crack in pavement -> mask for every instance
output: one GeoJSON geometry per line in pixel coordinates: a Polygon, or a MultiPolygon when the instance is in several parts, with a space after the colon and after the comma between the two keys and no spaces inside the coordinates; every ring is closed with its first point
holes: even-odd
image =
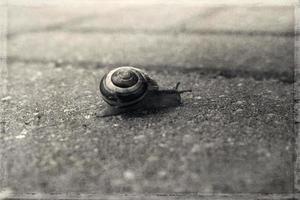
{"type": "Polygon", "coordinates": [[[228,79],[237,78],[252,78],[256,80],[264,80],[273,79],[289,84],[294,84],[294,70],[286,71],[276,71],[266,70],[252,69],[250,70],[245,67],[241,66],[239,68],[219,68],[212,65],[208,65],[204,67],[199,67],[195,66],[191,67],[180,66],[170,65],[150,65],[152,64],[142,65],[130,63],[121,63],[107,64],[96,61],[78,61],[74,62],[68,61],[50,60],[34,59],[23,59],[15,57],[8,57],[8,64],[18,63],[19,62],[27,64],[33,64],[37,63],[42,64],[48,64],[53,63],[55,67],[63,67],[69,65],[80,68],[93,69],[108,68],[112,68],[118,66],[129,66],[131,65],[152,71],[156,71],[159,72],[164,71],[170,74],[177,73],[189,74],[190,73],[196,73],[200,74],[204,76],[210,76],[214,77],[221,76],[228,79]]]}

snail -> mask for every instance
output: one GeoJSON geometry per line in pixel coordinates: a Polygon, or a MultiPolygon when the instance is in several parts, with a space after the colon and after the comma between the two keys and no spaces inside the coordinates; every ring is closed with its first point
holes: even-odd
{"type": "Polygon", "coordinates": [[[116,115],[127,112],[140,109],[144,110],[164,108],[177,106],[181,104],[181,98],[180,94],[186,92],[191,92],[191,90],[183,90],[179,91],[178,88],[180,83],[176,84],[175,88],[171,89],[159,89],[158,83],[153,79],[148,76],[143,70],[133,67],[129,66],[125,66],[116,68],[105,74],[101,79],[99,87],[101,95],[103,99],[108,105],[98,116],[102,117],[116,115]]]}

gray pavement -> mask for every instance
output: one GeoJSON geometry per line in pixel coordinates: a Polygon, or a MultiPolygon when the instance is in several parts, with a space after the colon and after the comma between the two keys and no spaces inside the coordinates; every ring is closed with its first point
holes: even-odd
{"type": "Polygon", "coordinates": [[[43,192],[158,193],[187,192],[213,193],[289,193],[293,191],[294,167],[293,70],[294,64],[293,7],[251,7],[239,6],[217,7],[182,5],[138,5],[132,4],[115,6],[99,3],[99,6],[72,7],[64,6],[11,6],[9,10],[8,71],[8,93],[0,100],[4,110],[2,117],[1,150],[7,180],[2,180],[1,186],[10,188],[17,192],[43,192]],[[164,87],[173,87],[178,80],[182,82],[181,88],[193,89],[192,93],[182,94],[183,105],[176,108],[127,114],[108,118],[97,118],[97,113],[106,106],[99,95],[98,86],[101,76],[115,66],[132,65],[143,68],[164,87]]]}

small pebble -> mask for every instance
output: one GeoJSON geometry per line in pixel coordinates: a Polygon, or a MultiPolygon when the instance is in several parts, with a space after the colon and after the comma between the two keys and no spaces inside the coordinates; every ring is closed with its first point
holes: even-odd
{"type": "Polygon", "coordinates": [[[32,118],[28,119],[28,120],[24,122],[27,126],[28,125],[35,119],[32,118]]]}
{"type": "Polygon", "coordinates": [[[148,163],[149,162],[154,162],[159,160],[160,159],[156,156],[153,156],[153,155],[147,158],[148,163]]]}
{"type": "Polygon", "coordinates": [[[157,146],[164,148],[168,146],[167,144],[163,143],[159,143],[159,145],[157,146]]]}
{"type": "Polygon", "coordinates": [[[162,170],[158,172],[158,176],[161,178],[165,177],[167,174],[168,173],[164,170],[162,170]]]}
{"type": "Polygon", "coordinates": [[[193,142],[193,137],[192,136],[187,134],[188,135],[184,135],[183,138],[183,142],[185,143],[189,143],[193,142]]]}
{"type": "Polygon", "coordinates": [[[236,104],[240,105],[244,103],[243,101],[237,101],[236,104]]]}
{"type": "Polygon", "coordinates": [[[72,69],[72,64],[71,66],[70,64],[66,66],[66,69],[72,69]]]}
{"type": "Polygon", "coordinates": [[[201,150],[201,146],[199,144],[195,144],[195,146],[194,144],[191,150],[191,153],[196,153],[200,151],[201,150]]]}
{"type": "Polygon", "coordinates": [[[26,137],[25,135],[18,135],[14,138],[18,139],[22,139],[26,137]]]}
{"type": "Polygon", "coordinates": [[[8,96],[1,99],[2,102],[3,100],[3,102],[11,100],[13,98],[10,96],[8,96]]]}
{"type": "Polygon", "coordinates": [[[215,144],[211,142],[209,143],[205,143],[204,147],[207,148],[212,148],[216,145],[215,144]]]}
{"type": "Polygon", "coordinates": [[[134,172],[130,171],[132,170],[128,170],[124,172],[123,175],[126,180],[134,180],[135,179],[135,175],[134,172]]]}
{"type": "Polygon", "coordinates": [[[243,109],[237,109],[235,112],[237,113],[242,112],[243,112],[243,109]]]}
{"type": "Polygon", "coordinates": [[[28,133],[26,129],[23,129],[21,133],[21,135],[26,135],[28,133]]]}
{"type": "Polygon", "coordinates": [[[229,145],[233,146],[231,145],[234,145],[234,140],[233,139],[229,137],[227,140],[228,144],[229,142],[229,145]]]}
{"type": "Polygon", "coordinates": [[[132,139],[137,140],[144,140],[145,139],[145,135],[139,135],[137,136],[136,136],[132,139]]]}

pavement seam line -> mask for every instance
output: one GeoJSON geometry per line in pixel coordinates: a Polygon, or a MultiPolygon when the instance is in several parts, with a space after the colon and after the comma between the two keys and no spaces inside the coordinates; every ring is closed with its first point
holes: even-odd
{"type": "Polygon", "coordinates": [[[81,61],[77,62],[67,61],[32,59],[24,59],[16,57],[8,57],[8,64],[15,63],[20,63],[43,64],[54,64],[55,67],[61,67],[65,66],[70,65],[77,68],[96,69],[105,68],[111,68],[117,66],[127,66],[132,65],[152,71],[165,71],[169,73],[180,72],[185,74],[194,73],[198,73],[204,75],[221,76],[228,79],[235,78],[252,78],[255,80],[262,80],[267,79],[265,80],[273,79],[289,84],[293,84],[294,80],[292,70],[291,72],[287,71],[278,72],[269,70],[267,71],[253,70],[245,70],[230,68],[217,68],[213,66],[209,66],[203,67],[192,66],[187,68],[183,66],[165,65],[143,65],[128,63],[121,63],[107,64],[96,61],[81,61]]]}
{"type": "Polygon", "coordinates": [[[11,39],[25,34],[57,32],[61,32],[61,31],[73,33],[88,34],[86,33],[103,34],[112,34],[116,33],[121,34],[134,34],[157,35],[175,35],[173,36],[180,35],[199,35],[197,36],[206,35],[227,36],[231,36],[236,37],[234,36],[255,37],[257,36],[264,37],[268,36],[273,37],[294,37],[296,33],[287,31],[287,32],[263,31],[255,31],[233,30],[235,31],[229,30],[219,30],[207,29],[191,30],[193,29],[187,30],[180,30],[173,29],[175,30],[161,29],[145,29],[119,28],[113,29],[115,28],[74,28],[70,27],[63,30],[57,29],[52,27],[45,29],[41,29],[31,30],[23,32],[17,33],[9,33],[7,38],[11,39]]]}

